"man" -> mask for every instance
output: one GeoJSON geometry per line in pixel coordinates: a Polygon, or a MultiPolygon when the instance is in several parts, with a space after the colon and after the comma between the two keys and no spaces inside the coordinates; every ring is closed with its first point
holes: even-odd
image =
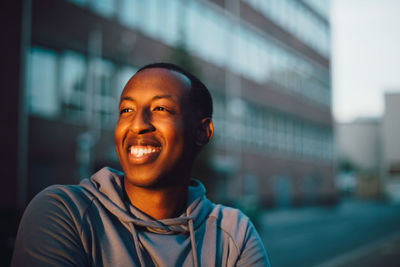
{"type": "Polygon", "coordinates": [[[260,239],[253,225],[240,211],[211,203],[205,196],[205,189],[198,180],[190,179],[190,173],[196,156],[202,147],[209,142],[213,134],[211,97],[207,89],[196,77],[175,65],[164,63],[158,63],[144,66],[127,83],[121,95],[119,109],[119,119],[115,129],[115,141],[116,151],[124,173],[104,168],[78,185],[63,186],[59,185],[49,187],[37,195],[28,206],[21,221],[11,266],[269,266],[268,259],[260,239]]]}

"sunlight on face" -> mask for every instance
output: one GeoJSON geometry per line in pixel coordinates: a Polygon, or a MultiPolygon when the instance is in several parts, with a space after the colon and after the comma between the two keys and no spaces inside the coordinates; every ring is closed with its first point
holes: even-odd
{"type": "Polygon", "coordinates": [[[181,180],[190,170],[194,156],[193,143],[193,136],[190,125],[190,102],[188,96],[190,89],[190,81],[180,73],[159,68],[145,69],[132,77],[125,87],[121,95],[121,100],[119,108],[119,119],[115,129],[115,143],[117,154],[128,181],[136,186],[147,187],[155,187],[167,184],[183,182],[181,180]]]}

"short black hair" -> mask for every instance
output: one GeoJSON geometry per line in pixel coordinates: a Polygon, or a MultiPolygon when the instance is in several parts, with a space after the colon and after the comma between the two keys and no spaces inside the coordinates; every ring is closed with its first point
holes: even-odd
{"type": "Polygon", "coordinates": [[[194,105],[196,111],[201,118],[209,117],[210,118],[212,117],[213,109],[212,97],[207,87],[194,75],[180,67],[172,63],[158,62],[159,63],[154,63],[146,65],[140,68],[136,73],[138,73],[146,69],[156,68],[160,68],[175,71],[182,74],[187,77],[190,81],[191,85],[191,89],[189,95],[190,100],[194,105]]]}

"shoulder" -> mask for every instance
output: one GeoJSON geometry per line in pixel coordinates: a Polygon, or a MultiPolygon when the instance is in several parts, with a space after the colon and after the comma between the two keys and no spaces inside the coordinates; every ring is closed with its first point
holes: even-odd
{"type": "Polygon", "coordinates": [[[223,232],[227,239],[234,243],[237,250],[238,256],[235,266],[270,266],[267,254],[266,253],[261,239],[256,229],[250,220],[243,212],[238,209],[228,207],[221,205],[216,205],[210,216],[215,218],[217,221],[217,227],[223,232]]]}
{"type": "Polygon", "coordinates": [[[54,185],[43,190],[34,197],[27,207],[21,219],[14,249],[13,262],[12,266],[70,266],[72,262],[77,262],[76,266],[84,266],[86,259],[84,254],[85,248],[81,241],[82,225],[82,219],[91,202],[90,195],[86,194],[80,186],[68,186],[54,185]]]}
{"type": "Polygon", "coordinates": [[[214,217],[219,219],[221,226],[227,230],[231,228],[235,228],[244,223],[246,224],[250,222],[249,218],[240,210],[235,208],[229,207],[219,204],[215,204],[214,208],[211,213],[210,216],[214,217]]]}
{"type": "Polygon", "coordinates": [[[218,228],[219,228],[233,239],[233,240],[240,248],[245,242],[247,237],[253,229],[254,227],[250,220],[243,212],[238,209],[229,207],[220,204],[216,204],[214,208],[209,217],[213,217],[216,219],[218,228]]]}
{"type": "Polygon", "coordinates": [[[82,205],[92,202],[90,201],[94,198],[92,194],[87,191],[83,186],[79,185],[51,185],[40,192],[35,196],[33,200],[35,199],[52,200],[52,199],[57,200],[61,202],[68,202],[81,203],[82,205]]]}
{"type": "Polygon", "coordinates": [[[43,190],[36,195],[31,201],[25,210],[25,214],[36,213],[33,215],[60,213],[64,213],[74,217],[82,217],[87,209],[91,204],[94,197],[81,186],[79,185],[52,185],[43,190]]]}
{"type": "Polygon", "coordinates": [[[24,241],[21,243],[28,243],[32,245],[29,240],[47,240],[48,237],[57,235],[77,238],[82,230],[82,222],[87,210],[91,205],[91,199],[90,195],[84,192],[85,190],[79,186],[53,185],[43,190],[34,197],[26,208],[21,219],[18,234],[19,238],[24,241]]]}

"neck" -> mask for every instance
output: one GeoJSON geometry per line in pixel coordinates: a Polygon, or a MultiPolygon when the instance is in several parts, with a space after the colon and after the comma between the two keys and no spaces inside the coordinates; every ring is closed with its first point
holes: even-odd
{"type": "Polygon", "coordinates": [[[157,220],[171,218],[178,216],[185,208],[186,206],[188,194],[188,184],[167,187],[161,188],[145,188],[136,186],[131,184],[124,179],[125,190],[129,199],[131,204],[146,214],[157,220]]]}

